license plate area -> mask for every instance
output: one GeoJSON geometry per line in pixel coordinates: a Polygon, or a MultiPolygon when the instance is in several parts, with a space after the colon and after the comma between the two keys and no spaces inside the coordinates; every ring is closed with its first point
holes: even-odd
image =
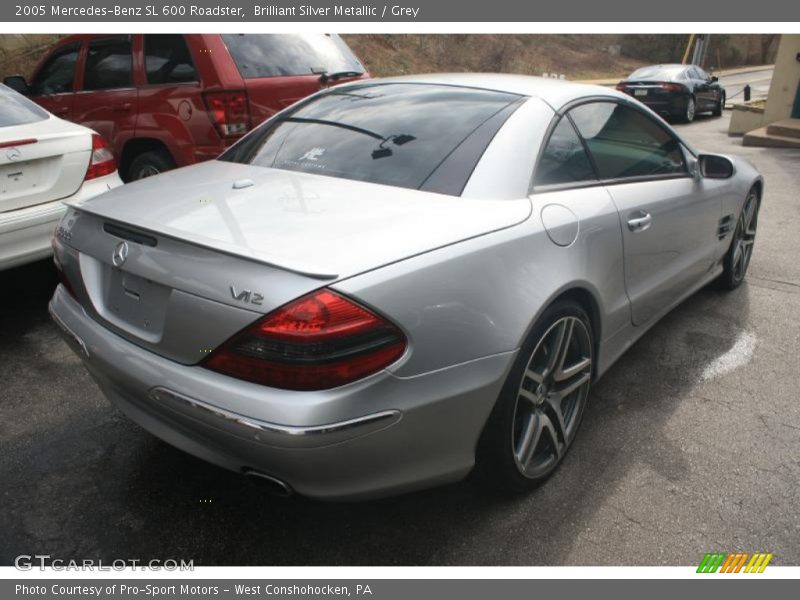
{"type": "Polygon", "coordinates": [[[135,335],[151,342],[158,342],[163,332],[166,312],[169,301],[171,289],[165,286],[125,271],[106,265],[106,291],[104,302],[107,317],[111,322],[135,335]]]}
{"type": "Polygon", "coordinates": [[[0,194],[5,195],[18,195],[25,192],[36,192],[40,177],[40,166],[37,161],[30,161],[32,162],[12,163],[0,166],[0,194]]]}
{"type": "Polygon", "coordinates": [[[634,96],[639,97],[643,97],[648,95],[648,90],[646,89],[635,89],[634,92],[634,96]]]}

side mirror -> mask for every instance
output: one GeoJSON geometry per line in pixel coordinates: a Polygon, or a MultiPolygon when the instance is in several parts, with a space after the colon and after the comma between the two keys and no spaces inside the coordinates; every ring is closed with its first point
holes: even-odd
{"type": "Polygon", "coordinates": [[[698,157],[698,161],[700,173],[703,177],[711,179],[726,179],[732,177],[734,173],[734,165],[732,161],[724,156],[709,154],[703,154],[698,157]]]}
{"type": "Polygon", "coordinates": [[[29,86],[24,76],[20,75],[12,75],[4,78],[3,83],[8,87],[21,94],[27,94],[29,90],[29,86]]]}
{"type": "Polygon", "coordinates": [[[714,83],[718,82],[719,80],[720,79],[716,76],[711,76],[710,79],[711,82],[714,83]]]}

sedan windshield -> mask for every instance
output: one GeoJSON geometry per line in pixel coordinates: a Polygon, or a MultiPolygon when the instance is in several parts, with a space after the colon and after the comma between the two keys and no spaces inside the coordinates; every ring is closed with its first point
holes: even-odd
{"type": "Polygon", "coordinates": [[[686,66],[680,65],[667,66],[660,65],[654,66],[643,67],[633,72],[627,79],[630,81],[673,81],[678,79],[682,79],[686,70],[686,66]]]}
{"type": "Polygon", "coordinates": [[[31,101],[4,85],[0,83],[0,127],[5,127],[22,125],[44,120],[48,118],[49,113],[31,101]]]}
{"type": "Polygon", "coordinates": [[[298,105],[293,110],[267,122],[221,156],[221,160],[410,188],[459,195],[478,160],[499,128],[518,105],[521,96],[487,90],[441,85],[390,83],[352,86],[337,88],[298,105]]]}

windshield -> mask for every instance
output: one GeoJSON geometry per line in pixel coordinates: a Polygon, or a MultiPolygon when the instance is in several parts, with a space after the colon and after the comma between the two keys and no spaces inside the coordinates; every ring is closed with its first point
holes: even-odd
{"type": "Polygon", "coordinates": [[[44,120],[49,117],[49,113],[34,103],[3,84],[0,84],[0,127],[4,127],[22,125],[44,120]]]}
{"type": "Polygon", "coordinates": [[[221,160],[377,183],[415,189],[426,189],[454,195],[460,194],[475,165],[495,133],[515,108],[520,97],[512,94],[451,86],[395,83],[337,87],[300,105],[292,111],[266,123],[222,155],[221,160]]]}
{"type": "Polygon", "coordinates": [[[644,80],[671,81],[682,78],[683,73],[686,71],[686,67],[681,65],[675,66],[649,66],[638,69],[631,74],[628,78],[629,81],[644,80]]]}
{"type": "Polygon", "coordinates": [[[348,72],[362,74],[365,69],[343,41],[337,35],[313,34],[223,34],[222,38],[235,62],[243,79],[252,78],[348,72]]]}

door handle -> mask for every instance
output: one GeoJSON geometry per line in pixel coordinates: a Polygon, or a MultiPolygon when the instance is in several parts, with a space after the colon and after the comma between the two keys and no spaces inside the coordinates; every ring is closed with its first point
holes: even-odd
{"type": "Polygon", "coordinates": [[[628,227],[631,232],[639,232],[647,230],[650,226],[652,222],[652,215],[644,211],[637,211],[627,222],[628,227]]]}
{"type": "Polygon", "coordinates": [[[116,112],[126,112],[131,110],[132,108],[132,104],[127,102],[125,103],[117,104],[113,106],[113,110],[116,112]]]}

